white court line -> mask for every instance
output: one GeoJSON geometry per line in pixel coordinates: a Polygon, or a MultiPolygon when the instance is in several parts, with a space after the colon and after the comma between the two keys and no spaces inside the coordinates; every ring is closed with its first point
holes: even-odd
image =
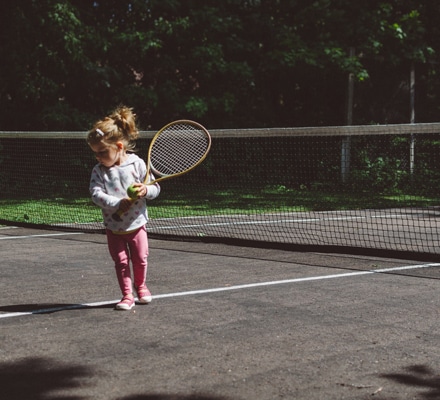
{"type": "MultiPolygon", "coordinates": [[[[204,294],[254,288],[258,287],[297,283],[323,280],[344,278],[381,273],[390,273],[400,271],[434,267],[440,267],[440,263],[430,263],[428,264],[414,265],[380,269],[328,275],[290,279],[255,283],[229,286],[214,288],[171,293],[152,296],[154,300],[167,298],[187,296],[204,294]]],[[[116,304],[119,300],[90,303],[76,304],[37,310],[26,312],[16,312],[0,314],[0,319],[37,314],[50,313],[60,311],[76,309],[81,309],[91,307],[96,307],[116,304]]]]}
{"type": "Polygon", "coordinates": [[[149,228],[149,231],[162,230],[174,229],[179,228],[192,228],[211,227],[228,226],[251,225],[265,225],[285,223],[306,223],[310,222],[333,221],[341,221],[356,220],[372,218],[400,218],[401,215],[394,214],[384,215],[354,216],[340,217],[312,218],[306,218],[284,219],[272,220],[260,221],[256,220],[248,221],[235,221],[231,222],[209,223],[189,224],[185,225],[167,226],[156,226],[149,228]]]}
{"type": "Polygon", "coordinates": [[[21,239],[35,238],[42,237],[48,237],[72,235],[79,235],[84,234],[81,232],[67,232],[63,233],[45,234],[30,235],[20,236],[8,236],[0,237],[0,240],[4,240],[21,239]]]}

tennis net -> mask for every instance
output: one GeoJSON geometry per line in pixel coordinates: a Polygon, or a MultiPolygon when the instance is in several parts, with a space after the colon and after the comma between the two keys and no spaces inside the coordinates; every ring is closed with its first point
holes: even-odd
{"type": "MultiPolygon", "coordinates": [[[[298,128],[213,130],[211,152],[202,165],[184,176],[161,182],[161,196],[148,204],[150,219],[148,226],[149,236],[161,238],[223,241],[230,243],[275,246],[339,249],[361,249],[408,252],[433,256],[439,255],[440,223],[440,123],[298,128]]],[[[100,210],[92,204],[88,191],[90,173],[96,161],[86,143],[84,132],[0,132],[0,223],[94,232],[103,230],[100,210]]],[[[155,132],[141,132],[137,153],[142,157],[146,155],[150,139],[155,132]]]]}

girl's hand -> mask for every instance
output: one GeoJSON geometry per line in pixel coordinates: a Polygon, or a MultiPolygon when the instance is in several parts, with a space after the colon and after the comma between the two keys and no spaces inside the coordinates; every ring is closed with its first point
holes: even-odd
{"type": "Polygon", "coordinates": [[[138,197],[144,197],[147,193],[147,186],[145,184],[141,183],[135,183],[131,185],[136,188],[137,188],[138,192],[138,197]]]}

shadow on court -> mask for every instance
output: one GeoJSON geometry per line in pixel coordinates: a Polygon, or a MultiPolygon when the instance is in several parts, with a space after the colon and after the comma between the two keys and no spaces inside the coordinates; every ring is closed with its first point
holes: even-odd
{"type": "MultiPolygon", "coordinates": [[[[63,395],[63,393],[74,391],[76,388],[92,386],[95,378],[96,373],[92,368],[80,365],[71,365],[63,364],[54,360],[39,358],[30,358],[19,362],[3,363],[0,364],[0,385],[2,394],[2,398],[10,400],[21,400],[25,399],[42,400],[53,398],[68,400],[83,400],[91,397],[87,396],[79,396],[63,395]]],[[[199,394],[190,395],[166,394],[140,394],[117,398],[117,400],[232,400],[225,397],[211,396],[199,394]]]]}
{"type": "MultiPolygon", "coordinates": [[[[89,368],[77,365],[63,365],[57,362],[46,359],[38,358],[30,358],[18,362],[0,363],[0,384],[2,395],[6,399],[14,400],[31,399],[39,400],[51,398],[53,394],[61,391],[68,391],[87,383],[87,378],[93,375],[93,371],[89,368]]],[[[80,400],[82,397],[70,396],[65,398],[71,400],[80,400]]]]}
{"type": "Polygon", "coordinates": [[[0,312],[11,313],[19,313],[42,314],[49,314],[68,310],[72,310],[113,309],[115,304],[91,305],[92,306],[81,304],[68,304],[56,303],[50,304],[39,303],[35,304],[26,304],[12,305],[0,306],[0,312]]]}
{"type": "Polygon", "coordinates": [[[381,375],[385,378],[396,382],[402,385],[419,388],[422,392],[418,395],[423,399],[440,399],[440,371],[434,371],[429,367],[422,365],[414,365],[406,368],[401,372],[390,373],[381,375]]]}
{"type": "MultiPolygon", "coordinates": [[[[18,362],[0,363],[0,385],[4,398],[10,400],[22,400],[28,398],[36,400],[42,400],[50,398],[61,398],[67,400],[84,400],[90,396],[77,396],[63,395],[62,393],[70,392],[76,388],[93,386],[97,374],[92,368],[81,365],[73,365],[63,364],[54,360],[42,358],[29,358],[18,362]]],[[[439,374],[423,364],[406,367],[402,372],[383,374],[384,378],[394,381],[401,385],[418,388],[419,392],[416,398],[421,399],[440,399],[440,381],[439,374]]],[[[199,394],[186,395],[172,394],[147,393],[143,394],[130,395],[126,397],[118,397],[117,400],[234,400],[230,397],[223,397],[199,394]]],[[[391,398],[380,396],[381,388],[371,394],[391,400],[391,398]]]]}

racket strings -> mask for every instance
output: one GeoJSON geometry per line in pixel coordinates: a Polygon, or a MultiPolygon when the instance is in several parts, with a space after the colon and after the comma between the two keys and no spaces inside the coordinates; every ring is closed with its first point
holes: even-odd
{"type": "Polygon", "coordinates": [[[210,143],[209,137],[202,129],[185,124],[180,125],[178,124],[169,127],[162,132],[156,139],[151,148],[150,161],[151,168],[156,175],[163,176],[182,173],[196,166],[204,157],[209,149],[210,143]]]}

